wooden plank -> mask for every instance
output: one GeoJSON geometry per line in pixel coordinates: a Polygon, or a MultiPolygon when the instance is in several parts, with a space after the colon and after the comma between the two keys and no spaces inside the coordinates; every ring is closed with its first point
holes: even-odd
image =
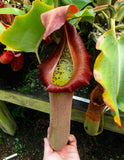
{"type": "Polygon", "coordinates": [[[30,96],[23,95],[18,93],[10,92],[11,91],[0,90],[0,100],[12,103],[18,105],[32,109],[34,109],[42,112],[49,113],[50,111],[50,104],[47,102],[43,101],[39,99],[36,99],[30,96]]]}
{"type": "MultiPolygon", "coordinates": [[[[11,91],[0,90],[0,100],[8,102],[25,107],[36,110],[46,113],[50,114],[50,106],[49,102],[46,102],[40,99],[37,99],[33,97],[24,95],[18,93],[10,92],[11,91]]],[[[104,128],[104,129],[108,129],[107,130],[119,133],[124,134],[124,119],[122,118],[121,117],[122,123],[122,127],[120,128],[116,125],[114,121],[112,116],[108,115],[105,114],[104,121],[105,121],[104,128]]],[[[71,119],[78,122],[83,123],[84,121],[86,111],[85,113],[85,111],[81,111],[76,109],[72,109],[72,115],[71,119]]]]}

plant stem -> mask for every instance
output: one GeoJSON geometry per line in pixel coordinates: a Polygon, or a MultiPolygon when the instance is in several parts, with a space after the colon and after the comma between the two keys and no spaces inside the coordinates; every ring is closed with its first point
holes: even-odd
{"type": "Polygon", "coordinates": [[[107,4],[111,5],[111,0],[97,0],[97,4],[98,6],[101,5],[107,4]]]}
{"type": "Polygon", "coordinates": [[[115,25],[115,30],[124,29],[124,24],[120,24],[116,26],[115,25]]]}
{"type": "Polygon", "coordinates": [[[104,16],[106,18],[107,22],[109,18],[107,14],[103,11],[101,11],[104,16]]]}
{"type": "Polygon", "coordinates": [[[105,18],[106,18],[107,24],[109,24],[109,18],[107,14],[103,11],[101,11],[105,18]]]}
{"type": "Polygon", "coordinates": [[[58,6],[58,0],[53,0],[54,4],[54,7],[57,8],[58,6]]]}
{"type": "Polygon", "coordinates": [[[99,30],[100,32],[104,34],[105,32],[105,30],[104,30],[99,26],[97,24],[93,23],[93,26],[99,30]]]}
{"type": "Polygon", "coordinates": [[[108,14],[109,15],[107,12],[109,11],[110,13],[110,17],[113,18],[114,17],[116,12],[115,8],[111,5],[100,5],[102,6],[97,6],[94,8],[93,9],[94,12],[96,13],[102,11],[106,10],[105,11],[107,15],[108,14]]]}
{"type": "Polygon", "coordinates": [[[50,99],[50,125],[49,138],[51,147],[55,150],[59,150],[61,149],[67,144],[69,135],[70,133],[70,129],[71,111],[72,101],[73,93],[65,92],[55,93],[51,93],[50,91],[49,95],[50,99]]]}
{"type": "Polygon", "coordinates": [[[41,64],[41,61],[38,53],[38,49],[36,52],[36,56],[39,64],[41,64]]]}
{"type": "Polygon", "coordinates": [[[106,10],[108,9],[108,5],[100,5],[102,6],[97,6],[94,8],[93,9],[94,12],[96,13],[101,11],[106,10]]]}
{"type": "Polygon", "coordinates": [[[15,122],[8,109],[7,108],[7,107],[4,102],[0,101],[0,128],[6,133],[13,136],[15,134],[16,128],[17,127],[15,122]]]}
{"type": "Polygon", "coordinates": [[[111,28],[114,32],[115,35],[115,19],[111,18],[111,28]]]}

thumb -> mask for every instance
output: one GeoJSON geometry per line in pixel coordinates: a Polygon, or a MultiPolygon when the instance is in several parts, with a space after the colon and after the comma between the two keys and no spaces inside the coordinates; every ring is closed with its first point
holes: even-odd
{"type": "Polygon", "coordinates": [[[77,147],[77,142],[75,136],[71,134],[69,137],[68,141],[71,146],[76,147],[77,147]]]}
{"type": "Polygon", "coordinates": [[[44,155],[48,155],[52,153],[53,151],[53,150],[50,146],[50,144],[48,138],[44,138],[44,155]]]}

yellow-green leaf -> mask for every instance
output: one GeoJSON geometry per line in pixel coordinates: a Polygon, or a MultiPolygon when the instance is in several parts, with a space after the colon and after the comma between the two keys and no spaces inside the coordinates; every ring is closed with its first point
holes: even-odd
{"type": "Polygon", "coordinates": [[[124,36],[123,34],[119,40],[118,40],[115,35],[113,31],[114,30],[110,30],[108,31],[98,39],[96,46],[96,48],[101,50],[102,51],[97,58],[94,67],[94,76],[97,82],[98,81],[104,88],[103,99],[107,106],[111,108],[115,113],[114,120],[118,125],[118,126],[122,126],[121,125],[119,114],[119,109],[124,112],[124,64],[123,66],[124,60],[124,36]]]}
{"type": "Polygon", "coordinates": [[[12,26],[5,31],[0,35],[0,42],[1,42],[5,45],[9,47],[15,49],[13,50],[18,50],[28,52],[37,52],[37,50],[42,39],[43,33],[44,35],[45,28],[42,23],[41,20],[40,15],[45,12],[53,8],[53,7],[47,5],[43,3],[39,0],[35,0],[32,5],[32,9],[26,14],[25,15],[17,16],[16,15],[15,20],[12,26]]]}
{"type": "Polygon", "coordinates": [[[8,14],[21,15],[25,15],[25,11],[23,11],[17,8],[0,8],[0,14],[8,14]]]}

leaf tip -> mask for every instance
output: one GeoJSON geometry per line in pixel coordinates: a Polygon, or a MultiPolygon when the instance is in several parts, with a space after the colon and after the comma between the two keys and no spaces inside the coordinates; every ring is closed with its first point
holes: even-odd
{"type": "Polygon", "coordinates": [[[120,117],[116,115],[115,114],[114,119],[115,123],[120,127],[121,127],[121,124],[120,117]]]}
{"type": "Polygon", "coordinates": [[[69,6],[67,10],[66,19],[70,18],[73,14],[77,13],[79,10],[76,5],[72,4],[70,5],[69,6]]]}

